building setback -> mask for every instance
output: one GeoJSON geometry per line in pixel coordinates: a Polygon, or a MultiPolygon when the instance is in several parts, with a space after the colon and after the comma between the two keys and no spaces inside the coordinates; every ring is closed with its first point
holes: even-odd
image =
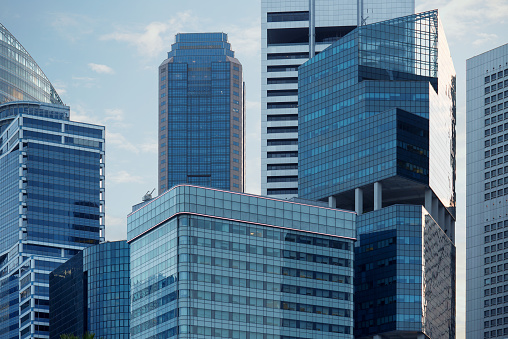
{"type": "Polygon", "coordinates": [[[312,57],[325,49],[332,43],[352,31],[355,27],[402,16],[413,14],[415,9],[415,0],[396,0],[392,1],[376,0],[345,0],[341,1],[331,0],[294,0],[290,1],[272,0],[263,0],[261,4],[262,35],[261,58],[261,116],[261,194],[286,199],[298,196],[299,161],[298,154],[298,67],[312,57]],[[308,6],[314,2],[313,10],[308,6]]]}
{"type": "Polygon", "coordinates": [[[178,33],[166,60],[159,67],[159,163],[158,168],[159,194],[175,185],[185,183],[243,192],[245,188],[245,164],[244,125],[245,115],[244,96],[245,86],[243,81],[242,66],[235,57],[225,33],[178,33]]]}
{"type": "Polygon", "coordinates": [[[508,149],[508,124],[504,123],[508,120],[508,91],[504,91],[508,86],[508,45],[504,45],[467,60],[466,67],[467,88],[466,125],[467,155],[466,180],[467,186],[466,209],[467,258],[466,307],[466,335],[467,339],[480,338],[504,338],[508,336],[508,247],[506,227],[508,227],[507,201],[508,189],[508,157],[503,155],[508,149]]]}
{"type": "Polygon", "coordinates": [[[0,299],[0,338],[47,338],[49,334],[49,272],[84,248],[104,240],[104,127],[69,121],[69,107],[64,105],[48,79],[28,53],[10,32],[0,24],[0,202],[0,299]]]}
{"type": "Polygon", "coordinates": [[[59,339],[62,334],[71,334],[81,337],[87,332],[94,333],[97,338],[108,338],[129,339],[130,300],[129,261],[129,245],[124,241],[102,243],[85,249],[51,272],[49,279],[50,313],[50,338],[59,339]]]}
{"type": "Polygon", "coordinates": [[[454,238],[455,216],[455,72],[437,10],[422,13],[358,27],[301,66],[298,75],[298,96],[299,197],[327,202],[330,207],[356,210],[355,277],[355,338],[455,338],[455,251],[454,238]]]}
{"type": "Polygon", "coordinates": [[[354,213],[329,208],[325,206],[291,202],[258,196],[180,184],[158,196],[128,216],[128,239],[131,249],[131,338],[166,338],[174,336],[190,338],[213,337],[282,339],[297,338],[353,338],[353,271],[354,213]]]}

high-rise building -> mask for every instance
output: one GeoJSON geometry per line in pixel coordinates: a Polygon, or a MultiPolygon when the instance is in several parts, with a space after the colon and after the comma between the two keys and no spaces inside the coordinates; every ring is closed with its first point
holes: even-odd
{"type": "Polygon", "coordinates": [[[402,16],[413,14],[415,9],[415,0],[395,0],[391,1],[377,0],[295,0],[291,1],[271,0],[262,0],[262,38],[261,65],[262,69],[261,90],[262,137],[261,154],[261,194],[279,198],[290,198],[298,195],[298,175],[299,171],[298,148],[298,67],[311,57],[327,48],[330,44],[352,31],[355,27],[402,16]]]}
{"type": "Polygon", "coordinates": [[[455,207],[455,117],[455,73],[447,42],[436,10],[357,27],[300,67],[298,75],[298,100],[299,194],[301,198],[325,201],[331,206],[357,211],[355,254],[355,338],[455,338],[455,256],[454,233],[455,207]]]}
{"type": "Polygon", "coordinates": [[[96,338],[129,339],[130,297],[129,265],[130,257],[129,246],[126,241],[116,241],[114,242],[106,242],[86,248],[50,273],[49,282],[50,310],[50,339],[60,339],[61,334],[72,334],[80,337],[87,332],[94,333],[96,338]]]}
{"type": "Polygon", "coordinates": [[[176,35],[176,40],[167,58],[159,67],[159,111],[158,116],[159,124],[159,163],[158,168],[159,194],[177,184],[187,183],[239,192],[244,192],[245,155],[244,150],[244,87],[241,64],[236,58],[225,33],[181,33],[176,35]]]}
{"type": "Polygon", "coordinates": [[[104,241],[104,127],[69,121],[69,107],[61,105],[17,101],[0,104],[0,189],[1,195],[0,228],[2,236],[0,242],[0,338],[46,338],[49,334],[49,273],[83,248],[104,241]]]}
{"type": "Polygon", "coordinates": [[[64,105],[48,79],[23,47],[5,27],[0,24],[0,112],[0,225],[0,338],[49,338],[49,272],[85,247],[104,241],[104,127],[69,121],[69,107],[64,105]]]}
{"type": "Polygon", "coordinates": [[[131,338],[167,338],[175,336],[189,338],[253,338],[276,339],[305,338],[353,338],[353,258],[355,213],[328,208],[326,204],[291,202],[253,195],[187,185],[178,185],[151,200],[128,216],[128,239],[131,251],[131,338]]]}
{"type": "Polygon", "coordinates": [[[508,156],[502,154],[508,150],[508,100],[508,90],[508,50],[507,44],[468,59],[466,64],[467,92],[466,120],[467,160],[466,235],[467,233],[466,334],[467,339],[480,338],[504,338],[508,336],[508,232],[504,229],[508,228],[508,176],[508,156]]]}

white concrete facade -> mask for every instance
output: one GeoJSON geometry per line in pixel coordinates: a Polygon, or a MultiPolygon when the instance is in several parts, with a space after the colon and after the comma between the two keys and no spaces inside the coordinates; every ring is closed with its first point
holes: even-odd
{"type": "Polygon", "coordinates": [[[466,326],[466,338],[508,338],[508,188],[508,126],[508,43],[467,60],[466,73],[467,83],[466,106],[467,124],[467,169],[466,228],[467,239],[466,326]]]}

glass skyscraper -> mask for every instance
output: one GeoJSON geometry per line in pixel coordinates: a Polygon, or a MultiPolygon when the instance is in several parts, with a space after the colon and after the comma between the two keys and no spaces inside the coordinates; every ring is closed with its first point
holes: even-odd
{"type": "Polygon", "coordinates": [[[69,121],[69,107],[64,106],[54,89],[35,62],[21,45],[4,27],[0,25],[0,82],[0,205],[0,338],[49,338],[49,272],[85,247],[104,241],[104,127],[69,121]]]}
{"type": "Polygon", "coordinates": [[[466,338],[506,338],[508,334],[508,201],[508,155],[504,154],[508,149],[508,45],[503,45],[467,60],[466,67],[467,106],[466,111],[467,165],[466,232],[467,236],[466,331],[466,338]]]}
{"type": "Polygon", "coordinates": [[[242,65],[235,57],[225,33],[181,33],[176,35],[176,40],[166,60],[159,66],[159,142],[159,163],[158,168],[159,194],[177,184],[187,183],[239,192],[244,192],[245,157],[244,152],[244,85],[242,73],[242,65]]]}
{"type": "Polygon", "coordinates": [[[298,75],[298,100],[299,194],[301,198],[325,201],[332,207],[356,210],[357,240],[355,244],[355,338],[372,338],[378,335],[401,338],[455,338],[455,248],[454,241],[455,207],[455,87],[455,72],[437,10],[422,13],[358,27],[301,66],[298,75]]]}
{"type": "Polygon", "coordinates": [[[131,250],[131,338],[239,338],[254,339],[333,338],[353,338],[353,258],[355,213],[329,208],[324,204],[310,204],[291,202],[253,195],[179,184],[128,215],[128,240],[131,250]]]}
{"type": "Polygon", "coordinates": [[[290,1],[272,0],[261,0],[262,37],[261,64],[262,69],[261,84],[262,143],[261,148],[261,194],[279,198],[290,198],[298,195],[299,164],[298,139],[298,90],[298,67],[307,60],[327,48],[332,43],[352,31],[355,27],[411,14],[415,12],[415,0],[409,0],[311,0],[294,0],[290,1]]]}
{"type": "Polygon", "coordinates": [[[59,339],[61,334],[72,334],[80,336],[87,332],[94,333],[97,338],[129,339],[130,297],[129,265],[130,255],[129,246],[126,241],[104,242],[85,249],[54,270],[50,275],[50,338],[59,339]]]}

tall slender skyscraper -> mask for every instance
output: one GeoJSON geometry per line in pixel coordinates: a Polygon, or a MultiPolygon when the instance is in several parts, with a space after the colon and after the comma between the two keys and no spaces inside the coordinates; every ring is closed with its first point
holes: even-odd
{"type": "Polygon", "coordinates": [[[42,71],[22,46],[4,27],[0,24],[0,64],[7,67],[0,67],[0,203],[0,338],[47,338],[49,334],[49,272],[85,247],[98,243],[104,239],[104,127],[69,121],[69,106],[64,106],[58,95],[42,71]]]}
{"type": "Polygon", "coordinates": [[[262,42],[261,65],[262,69],[261,90],[262,137],[261,154],[261,194],[279,198],[289,198],[298,196],[298,67],[312,56],[322,51],[332,43],[353,30],[357,26],[413,14],[415,9],[415,0],[396,0],[392,1],[376,0],[295,0],[291,1],[271,0],[262,0],[262,42]]]}
{"type": "Polygon", "coordinates": [[[455,72],[437,10],[422,13],[358,27],[300,67],[298,75],[299,81],[299,194],[302,198],[327,201],[331,207],[353,209],[357,212],[355,254],[355,338],[455,338],[455,256],[454,233],[455,207],[455,72]]]}
{"type": "Polygon", "coordinates": [[[244,192],[245,157],[244,152],[244,84],[242,76],[242,65],[235,57],[225,33],[181,33],[176,35],[176,40],[166,60],[159,66],[159,162],[158,171],[159,194],[177,184],[187,183],[239,192],[244,192]]]}
{"type": "Polygon", "coordinates": [[[466,335],[467,339],[480,338],[506,338],[508,334],[508,176],[508,155],[504,155],[508,150],[508,43],[467,60],[466,66],[467,88],[467,105],[466,109],[467,121],[467,165],[466,232],[467,236],[466,335]]]}

